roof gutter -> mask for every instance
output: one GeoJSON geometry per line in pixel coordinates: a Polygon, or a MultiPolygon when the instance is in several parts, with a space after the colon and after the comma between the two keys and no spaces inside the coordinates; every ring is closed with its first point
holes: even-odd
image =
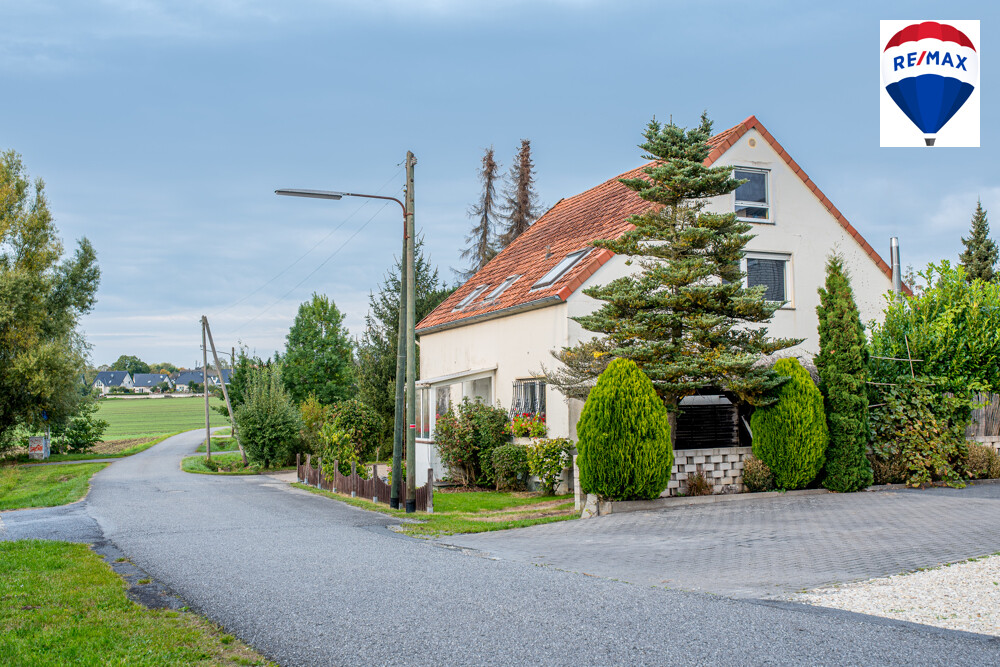
{"type": "Polygon", "coordinates": [[[415,330],[416,334],[420,336],[474,324],[514,314],[542,308],[566,302],[557,294],[553,294],[534,301],[480,314],[454,321],[415,330]]]}

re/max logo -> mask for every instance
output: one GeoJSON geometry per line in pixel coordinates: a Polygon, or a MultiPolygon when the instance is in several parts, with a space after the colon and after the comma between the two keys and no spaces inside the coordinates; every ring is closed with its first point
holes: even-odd
{"type": "Polygon", "coordinates": [[[929,65],[951,66],[957,69],[968,71],[965,65],[967,58],[956,54],[953,59],[951,53],[945,52],[942,58],[939,51],[924,51],[920,53],[911,52],[904,56],[900,55],[893,58],[893,71],[904,68],[918,66],[922,64],[929,65]]]}

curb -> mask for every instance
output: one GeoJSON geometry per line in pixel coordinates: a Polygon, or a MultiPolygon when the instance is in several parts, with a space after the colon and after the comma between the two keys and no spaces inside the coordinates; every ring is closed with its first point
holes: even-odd
{"type": "MultiPolygon", "coordinates": [[[[597,511],[589,515],[585,512],[583,518],[621,513],[659,510],[677,506],[711,504],[723,502],[733,502],[748,501],[767,498],[823,495],[832,493],[826,489],[806,489],[782,492],[776,491],[753,493],[727,494],[686,497],[682,496],[664,497],[651,500],[627,501],[602,501],[594,500],[597,511]]],[[[588,504],[591,499],[588,495],[588,504]]]]}

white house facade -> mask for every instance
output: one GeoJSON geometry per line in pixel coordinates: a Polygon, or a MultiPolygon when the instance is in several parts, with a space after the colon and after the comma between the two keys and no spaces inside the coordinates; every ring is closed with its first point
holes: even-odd
{"type": "MultiPolygon", "coordinates": [[[[588,245],[592,240],[617,237],[627,229],[626,217],[645,211],[650,206],[615,178],[579,195],[562,200],[428,316],[417,327],[421,351],[418,390],[418,470],[433,465],[437,474],[444,473],[433,447],[434,418],[468,395],[514,411],[545,414],[550,436],[576,438],[575,426],[583,403],[565,400],[560,393],[544,384],[542,369],[558,364],[550,352],[594,337],[571,318],[592,313],[601,303],[582,293],[587,286],[603,284],[637,269],[621,257],[588,245]]],[[[755,237],[748,243],[743,266],[750,285],[766,285],[768,298],[788,303],[776,313],[768,328],[771,336],[801,338],[800,351],[811,356],[818,352],[817,289],[824,283],[826,259],[834,250],[844,256],[863,322],[879,317],[892,284],[891,269],[754,116],[712,138],[708,164],[733,166],[736,177],[748,181],[733,194],[712,199],[707,211],[732,212],[753,223],[755,237]]],[[[621,176],[642,177],[642,166],[621,176]]]]}

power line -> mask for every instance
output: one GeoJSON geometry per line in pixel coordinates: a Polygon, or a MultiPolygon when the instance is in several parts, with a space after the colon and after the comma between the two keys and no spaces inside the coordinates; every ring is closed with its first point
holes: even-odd
{"type": "Polygon", "coordinates": [[[272,309],[276,305],[286,298],[312,277],[340,252],[349,243],[374,220],[377,215],[389,205],[389,202],[385,202],[380,208],[333,252],[319,265],[294,286],[255,316],[237,327],[237,332],[250,325],[272,309]]]}
{"type": "MultiPolygon", "coordinates": [[[[319,247],[339,230],[368,204],[371,200],[366,200],[352,212],[338,225],[319,241],[311,247],[290,264],[251,292],[217,312],[216,316],[221,315],[250,298],[272,283],[278,278],[285,274],[307,256],[319,247]]],[[[402,171],[400,167],[383,185],[375,191],[379,193],[397,178],[402,171]]]]}

